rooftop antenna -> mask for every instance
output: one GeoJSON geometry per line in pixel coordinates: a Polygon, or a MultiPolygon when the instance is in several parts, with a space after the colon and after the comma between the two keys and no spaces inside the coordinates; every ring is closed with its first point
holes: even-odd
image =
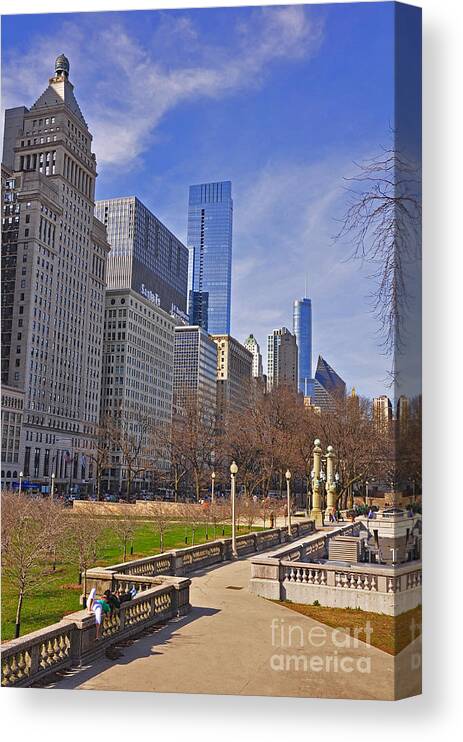
{"type": "Polygon", "coordinates": [[[306,272],[305,277],[305,289],[304,298],[307,298],[308,294],[307,296],[308,277],[306,272]]]}

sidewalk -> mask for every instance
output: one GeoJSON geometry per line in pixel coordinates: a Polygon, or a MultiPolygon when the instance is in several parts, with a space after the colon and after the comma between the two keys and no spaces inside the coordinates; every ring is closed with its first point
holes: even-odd
{"type": "MultiPolygon", "coordinates": [[[[342,632],[337,632],[307,617],[295,613],[282,606],[249,594],[250,562],[248,558],[206,571],[192,577],[191,598],[193,608],[188,616],[170,623],[155,633],[136,640],[132,645],[122,648],[123,656],[116,660],[101,659],[90,667],[74,672],[53,686],[59,688],[225,694],[347,698],[356,699],[392,699],[394,695],[394,657],[358,640],[357,645],[342,632]],[[308,669],[302,667],[304,657],[315,664],[308,669]],[[281,669],[290,657],[289,669],[281,669]],[[346,670],[339,669],[344,657],[346,670]],[[280,646],[282,637],[286,646],[280,646]]],[[[407,695],[419,689],[402,675],[401,695],[407,695]]],[[[413,651],[408,647],[402,654],[413,651]]]]}

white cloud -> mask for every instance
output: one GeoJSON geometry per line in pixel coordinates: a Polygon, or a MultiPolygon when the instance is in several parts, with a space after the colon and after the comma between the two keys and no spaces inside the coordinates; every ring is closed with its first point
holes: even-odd
{"type": "Polygon", "coordinates": [[[76,93],[94,136],[94,148],[98,155],[98,164],[125,168],[139,164],[138,160],[155,140],[157,127],[166,113],[179,104],[194,98],[218,98],[236,91],[261,84],[269,65],[276,60],[284,58],[292,59],[313,54],[321,43],[322,28],[301,5],[278,8],[264,8],[251,12],[246,23],[240,23],[233,44],[222,48],[208,46],[207,39],[200,39],[190,17],[162,14],[160,25],[149,45],[143,46],[121,25],[98,14],[93,21],[86,16],[79,25],[64,21],[61,34],[54,35],[53,40],[28,38],[27,52],[7,55],[4,66],[4,103],[8,107],[35,100],[51,72],[51,66],[56,55],[64,51],[71,61],[71,79],[78,83],[76,93]],[[163,53],[168,47],[182,45],[195,49],[194,62],[179,64],[173,64],[170,55],[163,53]],[[17,70],[18,55],[21,59],[21,74],[17,70]]]}

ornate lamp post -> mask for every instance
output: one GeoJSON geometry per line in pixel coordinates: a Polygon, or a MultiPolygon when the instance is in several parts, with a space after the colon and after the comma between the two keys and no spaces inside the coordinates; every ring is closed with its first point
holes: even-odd
{"type": "Polygon", "coordinates": [[[337,493],[334,475],[334,460],[335,456],[333,448],[330,444],[327,448],[326,460],[327,464],[326,487],[327,501],[327,505],[325,513],[325,516],[328,521],[334,516],[336,509],[336,503],[337,493]]]}
{"type": "Polygon", "coordinates": [[[313,457],[314,464],[313,467],[313,488],[312,503],[311,518],[315,521],[315,526],[319,526],[323,525],[323,519],[320,504],[320,477],[321,455],[322,451],[320,447],[320,441],[317,437],[314,442],[313,457]]]}
{"type": "Polygon", "coordinates": [[[231,501],[232,509],[232,558],[237,558],[236,541],[235,509],[236,489],[236,475],[238,471],[238,468],[234,460],[230,466],[231,482],[231,501]]]}
{"type": "Polygon", "coordinates": [[[291,473],[288,468],[285,474],[287,489],[287,512],[288,520],[287,524],[288,528],[288,536],[291,538],[292,533],[291,528],[291,517],[290,494],[290,487],[291,473]]]}
{"type": "Polygon", "coordinates": [[[216,475],[214,471],[212,471],[211,476],[211,504],[213,507],[214,503],[214,488],[216,475]]]}
{"type": "Polygon", "coordinates": [[[54,472],[52,472],[51,477],[51,498],[52,502],[54,498],[54,494],[55,476],[56,476],[54,472]]]}
{"type": "Polygon", "coordinates": [[[22,492],[22,485],[23,473],[21,470],[19,473],[19,488],[18,493],[21,494],[22,492]]]}

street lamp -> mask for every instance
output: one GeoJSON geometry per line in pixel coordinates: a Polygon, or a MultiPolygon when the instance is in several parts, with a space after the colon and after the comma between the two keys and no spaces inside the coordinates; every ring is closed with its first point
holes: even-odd
{"type": "Polygon", "coordinates": [[[211,476],[211,504],[213,507],[214,503],[214,488],[216,475],[214,471],[212,471],[211,476]]]}
{"type": "Polygon", "coordinates": [[[21,470],[19,473],[19,494],[23,493],[22,492],[22,485],[23,473],[21,470]]]}
{"type": "Polygon", "coordinates": [[[291,519],[290,496],[290,487],[291,473],[288,468],[285,475],[287,487],[287,505],[288,527],[288,535],[291,539],[292,534],[291,527],[291,519]]]}
{"type": "Polygon", "coordinates": [[[51,477],[51,499],[53,502],[54,496],[55,475],[55,472],[52,472],[51,477]]]}
{"type": "Polygon", "coordinates": [[[235,509],[236,487],[236,475],[238,471],[237,463],[234,460],[230,466],[231,482],[232,516],[232,558],[237,558],[236,544],[235,521],[235,509]]]}

